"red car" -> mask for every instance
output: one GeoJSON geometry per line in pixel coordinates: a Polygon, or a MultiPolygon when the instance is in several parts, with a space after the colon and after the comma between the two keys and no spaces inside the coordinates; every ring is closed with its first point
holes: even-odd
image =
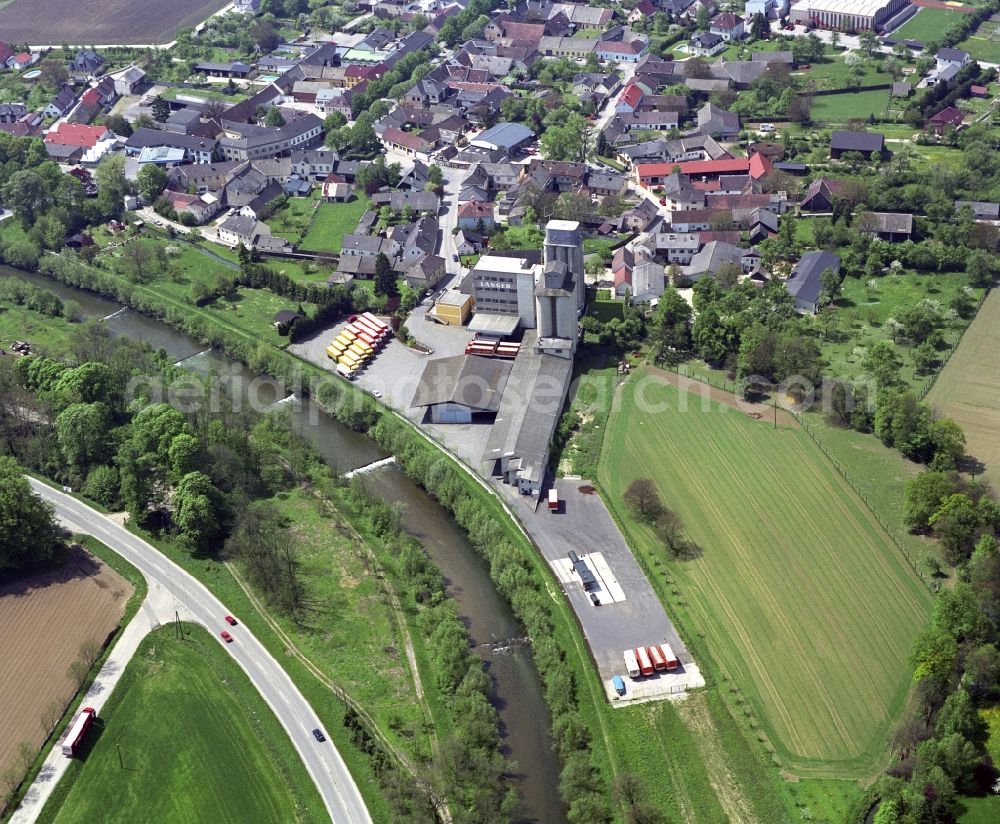
{"type": "Polygon", "coordinates": [[[228,631],[224,630],[220,632],[220,635],[226,643],[231,643],[234,639],[228,631]]]}
{"type": "Polygon", "coordinates": [[[228,624],[232,626],[236,626],[238,622],[234,617],[230,615],[226,615],[224,619],[228,624]]]}
{"type": "Polygon", "coordinates": [[[666,205],[666,199],[661,198],[659,201],[660,205],[666,205]]]}

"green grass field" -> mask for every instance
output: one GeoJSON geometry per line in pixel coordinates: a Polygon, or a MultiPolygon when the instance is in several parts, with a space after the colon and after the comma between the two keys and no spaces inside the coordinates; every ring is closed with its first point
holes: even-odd
{"type": "Polygon", "coordinates": [[[959,44],[959,48],[967,50],[973,58],[981,61],[995,63],[1000,62],[1000,40],[982,37],[977,34],[967,39],[959,44]]]}
{"type": "Polygon", "coordinates": [[[368,198],[356,198],[346,203],[321,203],[317,209],[313,220],[300,245],[302,251],[319,252],[340,252],[344,235],[354,231],[361,217],[370,205],[368,198]]]}
{"type": "Polygon", "coordinates": [[[995,824],[1000,818],[1000,796],[989,796],[985,797],[964,797],[959,800],[960,809],[965,808],[958,820],[959,824],[995,824]]]}
{"type": "Polygon", "coordinates": [[[955,23],[960,13],[938,8],[921,8],[904,25],[892,32],[892,37],[897,40],[911,39],[923,42],[940,40],[943,33],[955,23]]]}
{"type": "Polygon", "coordinates": [[[284,730],[246,677],[216,640],[200,627],[186,625],[187,639],[178,642],[173,625],[156,631],[144,640],[102,712],[101,725],[91,735],[83,759],[74,762],[38,820],[65,824],[73,822],[187,822],[195,820],[219,822],[281,821],[318,822],[327,820],[321,800],[284,730]]]}
{"type": "Polygon", "coordinates": [[[843,122],[848,119],[866,119],[871,115],[880,118],[885,116],[889,99],[889,90],[879,90],[875,91],[851,92],[816,97],[812,98],[812,118],[818,122],[843,122]]]}
{"type": "Polygon", "coordinates": [[[715,662],[747,700],[787,770],[817,777],[860,777],[878,770],[884,758],[888,731],[903,707],[910,684],[908,658],[911,642],[927,620],[932,599],[864,506],[800,429],[771,426],[713,402],[706,405],[657,380],[643,380],[643,399],[661,409],[656,415],[639,411],[634,387],[647,373],[639,372],[617,397],[603,449],[600,481],[614,510],[649,568],[662,566],[664,554],[650,529],[631,520],[620,499],[634,477],[652,477],[666,505],[680,514],[687,534],[704,552],[697,560],[668,564],[677,600],[688,609],[687,636],[696,633],[715,662]]]}

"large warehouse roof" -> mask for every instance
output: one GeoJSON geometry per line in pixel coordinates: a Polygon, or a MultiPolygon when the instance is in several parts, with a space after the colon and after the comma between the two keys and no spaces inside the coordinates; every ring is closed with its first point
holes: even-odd
{"type": "Polygon", "coordinates": [[[500,402],[511,368],[511,362],[474,356],[461,355],[432,360],[428,362],[421,377],[411,405],[416,408],[446,403],[460,404],[476,411],[496,412],[500,406],[500,402]]]}
{"type": "Polygon", "coordinates": [[[518,123],[502,122],[480,133],[477,137],[470,141],[471,146],[490,149],[505,149],[510,150],[531,139],[534,135],[533,131],[518,123]]]}
{"type": "Polygon", "coordinates": [[[825,12],[855,15],[865,17],[872,17],[888,5],[888,0],[800,0],[793,4],[793,10],[800,11],[825,12]]]}

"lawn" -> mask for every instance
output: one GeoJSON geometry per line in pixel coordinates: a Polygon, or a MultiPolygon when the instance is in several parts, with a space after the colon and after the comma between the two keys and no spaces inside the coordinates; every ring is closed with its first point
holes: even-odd
{"type": "Polygon", "coordinates": [[[866,119],[871,115],[880,118],[885,116],[889,99],[889,90],[876,91],[848,92],[840,94],[812,97],[812,118],[818,122],[843,122],[849,119],[866,119]]]}
{"type": "Polygon", "coordinates": [[[368,198],[357,198],[345,203],[321,203],[316,210],[314,217],[299,247],[302,251],[319,252],[340,252],[344,235],[354,232],[361,217],[370,206],[368,198]]]}
{"type": "Polygon", "coordinates": [[[149,635],[141,644],[104,709],[102,717],[86,742],[82,759],[73,762],[38,821],[68,824],[75,822],[186,822],[195,820],[219,822],[276,821],[318,822],[327,820],[322,801],[282,727],[247,678],[218,641],[200,627],[185,624],[186,640],[177,641],[173,624],[149,635]]]}
{"type": "MultiPolygon", "coordinates": [[[[1000,40],[985,38],[977,34],[967,39],[959,44],[959,48],[966,49],[974,59],[992,63],[1000,63],[1000,40]]],[[[995,26],[998,24],[991,24],[995,26]]]]}
{"type": "Polygon", "coordinates": [[[786,770],[813,777],[862,777],[881,769],[889,730],[902,711],[910,683],[908,658],[911,642],[927,620],[932,599],[872,515],[800,429],[756,421],[728,407],[693,399],[640,371],[617,397],[602,455],[600,484],[647,569],[663,567],[665,554],[650,529],[631,520],[620,498],[635,477],[652,477],[666,505],[680,515],[687,535],[702,551],[697,559],[665,564],[672,581],[671,615],[684,608],[681,625],[699,657],[709,656],[745,703],[753,724],[766,734],[786,770]],[[639,412],[642,401],[658,413],[639,412]]]}
{"type": "MultiPolygon", "coordinates": [[[[821,62],[813,63],[809,69],[797,69],[793,74],[807,83],[811,81],[815,83],[815,88],[819,90],[830,89],[852,89],[857,87],[859,81],[853,71],[855,67],[846,61],[846,52],[833,52],[828,46],[827,53],[821,62]]],[[[861,85],[892,83],[892,77],[881,69],[881,62],[876,60],[866,61],[861,63],[865,70],[861,77],[861,85]]]]}
{"type": "Polygon", "coordinates": [[[989,796],[985,797],[963,797],[959,799],[959,808],[964,810],[958,819],[959,824],[995,824],[1000,818],[1000,796],[989,796]]]}
{"type": "Polygon", "coordinates": [[[624,302],[621,300],[595,300],[590,302],[587,311],[588,316],[593,317],[603,323],[606,323],[614,319],[624,319],[624,302]]]}
{"type": "Polygon", "coordinates": [[[317,204],[316,199],[309,197],[289,197],[284,205],[273,213],[266,221],[272,230],[273,234],[285,238],[295,245],[299,244],[308,230],[313,219],[313,213],[317,204]]]}
{"type": "Polygon", "coordinates": [[[945,31],[955,23],[961,13],[937,8],[920,8],[917,13],[899,28],[892,32],[892,37],[896,40],[911,39],[923,42],[940,40],[945,31]]]}
{"type": "Polygon", "coordinates": [[[965,433],[968,452],[985,463],[984,478],[996,488],[1000,485],[1000,408],[1000,291],[994,290],[989,295],[952,356],[942,370],[927,397],[927,402],[940,412],[957,420],[965,433]]]}

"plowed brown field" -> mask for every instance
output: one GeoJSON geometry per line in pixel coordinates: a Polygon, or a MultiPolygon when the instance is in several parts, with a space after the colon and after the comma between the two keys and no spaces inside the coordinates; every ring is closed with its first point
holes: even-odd
{"type": "Polygon", "coordinates": [[[74,548],[65,566],[58,570],[24,579],[0,589],[0,705],[4,709],[4,731],[0,738],[0,772],[16,761],[18,742],[26,741],[39,748],[46,737],[40,721],[46,708],[57,700],[65,708],[75,689],[67,675],[68,668],[78,655],[81,644],[92,639],[101,644],[116,626],[133,589],[132,585],[99,559],[79,548],[74,548]]]}
{"type": "Polygon", "coordinates": [[[76,0],[15,0],[0,9],[0,31],[5,42],[38,45],[55,45],[66,43],[78,45],[157,44],[171,41],[179,28],[194,26],[227,4],[227,0],[106,0],[99,2],[81,3],[76,0]]]}

